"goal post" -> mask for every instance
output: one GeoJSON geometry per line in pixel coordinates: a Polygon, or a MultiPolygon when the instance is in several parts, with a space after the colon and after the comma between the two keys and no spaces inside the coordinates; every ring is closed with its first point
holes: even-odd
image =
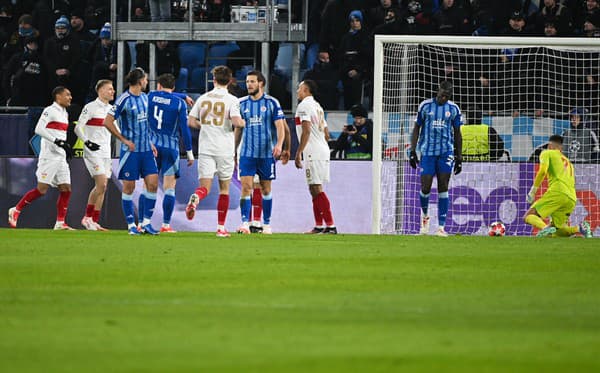
{"type": "MultiPolygon", "coordinates": [[[[562,134],[569,143],[564,144],[564,151],[575,164],[578,204],[571,219],[572,225],[588,220],[596,232],[600,233],[600,153],[594,153],[593,135],[583,139],[591,132],[598,133],[600,120],[600,39],[588,38],[475,37],[446,36],[390,36],[376,35],[374,47],[373,152],[372,195],[372,234],[417,234],[419,221],[419,173],[408,166],[408,147],[418,105],[422,100],[434,97],[439,83],[444,80],[451,80],[454,86],[453,100],[463,112],[464,161],[462,174],[450,178],[450,205],[446,227],[451,234],[485,234],[491,221],[501,221],[507,226],[507,235],[532,235],[532,229],[521,220],[528,207],[525,198],[536,171],[537,157],[551,134],[562,134]],[[573,131],[570,121],[571,113],[580,113],[586,133],[573,131]],[[486,144],[482,145],[480,133],[489,130],[486,144]]],[[[430,202],[431,230],[435,230],[437,221],[437,188],[434,180],[430,202]]]]}

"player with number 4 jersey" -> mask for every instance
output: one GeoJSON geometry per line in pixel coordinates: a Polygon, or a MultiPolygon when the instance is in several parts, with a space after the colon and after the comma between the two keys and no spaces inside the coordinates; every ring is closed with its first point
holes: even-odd
{"type": "MultiPolygon", "coordinates": [[[[180,95],[174,93],[176,78],[171,74],[167,73],[159,76],[157,80],[157,90],[149,92],[148,99],[149,124],[151,132],[151,140],[157,151],[156,157],[158,170],[163,179],[164,196],[163,201],[163,221],[160,231],[162,233],[177,233],[170,225],[171,219],[175,205],[175,194],[176,180],[179,176],[180,151],[179,144],[181,138],[185,147],[188,167],[193,164],[194,158],[192,151],[192,143],[190,131],[187,125],[187,108],[180,95]]],[[[143,193],[140,197],[140,206],[145,205],[145,196],[143,193]]]]}
{"type": "Polygon", "coordinates": [[[195,128],[200,128],[198,143],[198,168],[199,186],[190,197],[186,210],[186,215],[190,221],[194,217],[196,208],[199,202],[207,196],[211,188],[213,177],[217,174],[219,182],[219,197],[217,207],[217,237],[229,237],[225,224],[229,203],[229,188],[235,165],[234,132],[234,127],[243,127],[245,123],[241,118],[239,100],[228,92],[227,86],[232,77],[232,71],[226,66],[216,66],[212,71],[215,88],[199,97],[189,113],[188,120],[188,126],[195,128]]]}

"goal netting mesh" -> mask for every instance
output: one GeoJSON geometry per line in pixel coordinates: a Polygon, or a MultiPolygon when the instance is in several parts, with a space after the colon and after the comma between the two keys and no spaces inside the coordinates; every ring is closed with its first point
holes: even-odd
{"type": "MultiPolygon", "coordinates": [[[[600,185],[597,140],[600,106],[600,41],[586,39],[473,38],[439,37],[376,37],[375,56],[374,138],[380,152],[374,151],[373,195],[373,233],[417,234],[420,226],[420,175],[407,164],[410,138],[418,105],[422,100],[434,97],[440,81],[451,80],[454,86],[453,101],[461,108],[463,115],[463,173],[450,179],[450,205],[445,231],[457,234],[486,234],[490,223],[501,220],[506,226],[508,235],[530,235],[535,232],[521,219],[529,206],[525,199],[535,174],[539,155],[551,134],[562,134],[565,138],[564,151],[575,165],[578,203],[571,220],[572,225],[588,219],[597,234],[600,229],[600,185]],[[571,125],[576,115],[580,122],[577,127],[571,125]]],[[[437,190],[435,179],[430,199],[431,233],[437,228],[437,190]]],[[[538,196],[545,191],[545,186],[538,191],[538,196]]]]}

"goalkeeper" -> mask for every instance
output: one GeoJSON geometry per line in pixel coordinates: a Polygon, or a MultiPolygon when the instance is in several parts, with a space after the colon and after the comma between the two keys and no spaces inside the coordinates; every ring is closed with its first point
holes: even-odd
{"type": "Polygon", "coordinates": [[[444,237],[448,235],[444,229],[449,205],[448,186],[452,170],[456,176],[462,171],[462,137],[460,129],[462,122],[462,115],[458,106],[450,100],[452,93],[452,84],[444,80],[439,87],[436,97],[425,100],[420,103],[411,139],[411,148],[409,161],[411,167],[416,169],[419,162],[417,151],[417,143],[422,155],[421,164],[421,183],[420,200],[422,212],[420,234],[429,234],[429,226],[428,206],[433,177],[437,177],[438,199],[438,229],[435,235],[444,237]]]}
{"type": "Polygon", "coordinates": [[[533,203],[524,218],[525,222],[539,229],[537,236],[542,237],[551,235],[564,236],[570,236],[580,232],[586,238],[592,237],[591,227],[587,221],[583,221],[579,226],[568,226],[568,218],[575,208],[577,200],[576,195],[574,169],[568,158],[562,153],[563,139],[561,135],[553,135],[549,138],[548,149],[540,153],[540,166],[532,187],[527,195],[527,203],[533,203]],[[541,198],[534,202],[536,193],[546,176],[548,180],[548,188],[541,198]],[[551,217],[551,223],[547,226],[542,219],[551,217]]]}

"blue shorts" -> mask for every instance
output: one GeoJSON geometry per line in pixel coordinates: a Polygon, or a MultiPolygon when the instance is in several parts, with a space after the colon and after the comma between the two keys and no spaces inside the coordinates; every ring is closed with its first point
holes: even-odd
{"type": "Polygon", "coordinates": [[[161,147],[157,147],[157,154],[156,161],[158,168],[158,170],[161,176],[171,176],[173,175],[177,178],[179,178],[179,161],[180,159],[179,154],[179,150],[161,147]]]}
{"type": "Polygon", "coordinates": [[[241,157],[239,161],[239,165],[240,177],[247,176],[254,177],[255,173],[258,175],[260,180],[274,180],[276,177],[275,164],[275,160],[272,158],[259,158],[241,157]]]}
{"type": "Polygon", "coordinates": [[[158,173],[157,164],[152,151],[142,152],[136,152],[122,151],[119,166],[119,172],[118,176],[119,180],[137,180],[141,177],[143,178],[149,175],[158,173]]]}
{"type": "Polygon", "coordinates": [[[454,157],[453,152],[448,152],[441,155],[435,156],[422,156],[421,162],[421,175],[428,175],[451,174],[453,170],[454,164],[454,157]]]}

